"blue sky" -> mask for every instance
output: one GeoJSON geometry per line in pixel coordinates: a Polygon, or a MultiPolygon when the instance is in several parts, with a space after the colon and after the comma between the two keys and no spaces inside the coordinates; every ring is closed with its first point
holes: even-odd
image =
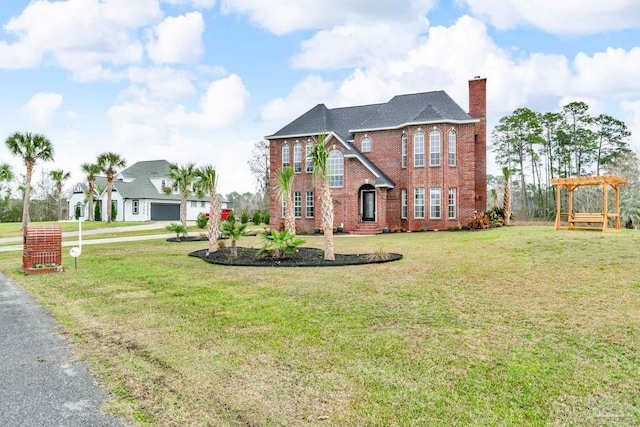
{"type": "MultiPolygon", "coordinates": [[[[27,131],[43,133],[54,142],[56,162],[39,165],[46,170],[61,168],[73,172],[70,184],[84,179],[78,165],[93,161],[101,151],[118,151],[130,164],[142,160],[164,159],[181,163],[212,164],[220,171],[219,191],[254,191],[254,183],[246,163],[253,144],[320,102],[330,107],[383,102],[398,94],[444,89],[466,110],[468,80],[477,74],[488,78],[489,131],[502,116],[523,105],[538,111],[556,111],[572,100],[585,100],[591,107],[591,114],[607,113],[626,122],[633,134],[631,143],[640,149],[640,4],[637,0],[577,0],[571,3],[553,0],[356,0],[347,2],[342,0],[111,0],[15,1],[0,3],[0,115],[0,135],[27,131]]],[[[0,162],[9,162],[19,174],[24,168],[1,144],[0,162]]]]}

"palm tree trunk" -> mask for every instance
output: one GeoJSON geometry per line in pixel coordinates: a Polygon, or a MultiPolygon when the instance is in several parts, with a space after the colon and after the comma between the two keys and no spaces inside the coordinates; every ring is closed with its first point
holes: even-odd
{"type": "Polygon", "coordinates": [[[333,237],[333,224],[334,220],[332,199],[328,181],[326,177],[321,178],[320,186],[322,205],[321,210],[323,230],[325,242],[325,249],[324,260],[335,260],[333,237]]]}
{"type": "Polygon", "coordinates": [[[292,195],[290,190],[287,196],[286,206],[285,213],[285,228],[291,232],[291,234],[296,235],[296,230],[294,212],[293,200],[292,195]]]}
{"type": "Polygon", "coordinates": [[[62,220],[62,214],[61,195],[61,184],[57,184],[56,188],[58,195],[58,219],[59,221],[62,220]]]}
{"type": "Polygon", "coordinates": [[[180,218],[181,222],[184,227],[187,227],[187,221],[186,217],[187,211],[187,195],[183,192],[181,197],[180,218]]]}
{"type": "Polygon", "coordinates": [[[25,190],[24,195],[23,206],[22,231],[28,225],[29,221],[29,210],[30,188],[30,183],[32,178],[33,168],[34,165],[31,163],[26,163],[26,169],[25,190]]]}
{"type": "Polygon", "coordinates": [[[218,251],[218,233],[220,218],[220,208],[219,201],[217,197],[216,190],[212,189],[210,193],[210,212],[208,224],[209,240],[209,245],[208,249],[209,253],[218,251]]]}
{"type": "Polygon", "coordinates": [[[504,225],[510,225],[511,207],[511,192],[509,179],[505,179],[504,201],[503,205],[504,211],[504,225]]]}
{"type": "Polygon", "coordinates": [[[236,239],[232,239],[231,248],[231,256],[237,258],[237,244],[236,239]]]}
{"type": "Polygon", "coordinates": [[[93,205],[94,189],[94,183],[93,181],[89,181],[89,209],[88,218],[91,222],[94,218],[94,214],[93,209],[94,209],[93,205]]]}
{"type": "Polygon", "coordinates": [[[113,177],[108,177],[107,180],[107,223],[110,224],[111,222],[112,202],[111,204],[112,194],[112,189],[113,177]]]}

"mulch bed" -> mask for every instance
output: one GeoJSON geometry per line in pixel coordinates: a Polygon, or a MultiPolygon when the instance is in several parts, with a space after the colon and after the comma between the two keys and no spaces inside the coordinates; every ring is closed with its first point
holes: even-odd
{"type": "Polygon", "coordinates": [[[389,253],[387,259],[379,259],[373,254],[335,254],[335,261],[328,261],[324,260],[322,251],[318,249],[304,247],[298,248],[298,252],[286,255],[284,259],[276,259],[269,257],[255,258],[260,249],[237,247],[238,258],[233,260],[230,254],[230,248],[223,248],[213,253],[207,254],[207,249],[198,250],[189,254],[189,256],[198,257],[209,263],[224,265],[235,266],[278,267],[316,267],[357,265],[381,263],[400,260],[404,256],[396,253],[389,253]]]}

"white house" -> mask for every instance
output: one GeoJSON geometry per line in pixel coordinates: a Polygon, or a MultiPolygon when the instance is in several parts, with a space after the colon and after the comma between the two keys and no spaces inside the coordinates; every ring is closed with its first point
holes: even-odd
{"type": "MultiPolygon", "coordinates": [[[[137,162],[117,175],[113,181],[112,200],[115,204],[117,214],[116,221],[179,221],[181,197],[177,188],[173,188],[170,194],[165,193],[165,188],[172,185],[170,177],[170,163],[165,160],[155,160],[137,162]]],[[[88,203],[86,195],[88,187],[87,181],[76,184],[69,200],[70,212],[74,214],[76,206],[80,206],[82,218],[88,219],[88,203]]],[[[195,221],[199,213],[209,212],[209,197],[199,198],[194,193],[188,196],[187,209],[187,220],[195,221]]],[[[106,219],[107,194],[106,187],[106,177],[98,176],[96,180],[96,185],[103,189],[93,204],[100,203],[102,208],[102,219],[106,219]]],[[[222,209],[227,207],[227,201],[223,196],[218,195],[222,209]]]]}

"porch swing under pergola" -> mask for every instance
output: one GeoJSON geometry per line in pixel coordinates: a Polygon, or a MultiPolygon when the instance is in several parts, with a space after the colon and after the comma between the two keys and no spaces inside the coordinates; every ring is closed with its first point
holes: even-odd
{"type": "Polygon", "coordinates": [[[552,185],[555,185],[557,189],[557,205],[555,226],[555,230],[570,229],[585,229],[585,227],[576,227],[576,224],[602,224],[601,228],[603,232],[617,232],[621,231],[619,201],[620,201],[619,190],[620,185],[628,183],[626,179],[618,176],[606,175],[608,176],[599,176],[568,178],[559,178],[551,180],[552,185]],[[574,190],[582,186],[603,186],[603,212],[597,213],[573,213],[573,194],[574,190]],[[608,190],[611,186],[615,191],[615,213],[608,213],[608,190]],[[561,191],[566,187],[568,191],[568,207],[567,212],[562,212],[561,191]],[[561,228],[561,217],[567,217],[568,226],[561,228]],[[615,218],[615,227],[609,227],[609,218],[615,218]]]}

